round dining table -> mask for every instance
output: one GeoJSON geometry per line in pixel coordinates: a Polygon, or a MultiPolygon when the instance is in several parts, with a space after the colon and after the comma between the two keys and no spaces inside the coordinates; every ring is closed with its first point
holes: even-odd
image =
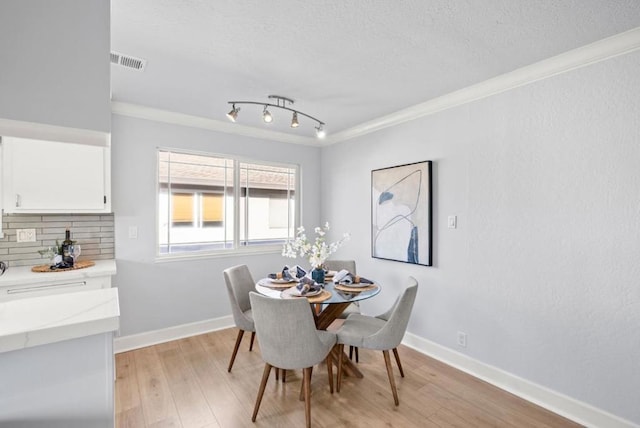
{"type": "MultiPolygon", "coordinates": [[[[350,304],[368,299],[377,295],[382,290],[378,284],[334,284],[331,277],[326,277],[323,290],[319,293],[311,296],[299,296],[292,292],[298,281],[287,282],[283,280],[275,280],[268,278],[263,278],[258,281],[255,286],[256,291],[264,295],[275,298],[307,298],[312,308],[317,329],[326,330],[345,310],[350,304]]],[[[361,378],[362,374],[346,356],[343,360],[343,368],[346,374],[361,378]]],[[[335,348],[332,352],[336,361],[339,357],[335,348]]]]}

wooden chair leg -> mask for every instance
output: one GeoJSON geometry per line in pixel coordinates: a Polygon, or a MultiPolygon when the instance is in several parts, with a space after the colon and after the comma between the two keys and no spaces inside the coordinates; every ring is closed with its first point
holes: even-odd
{"type": "Polygon", "coordinates": [[[282,383],[285,383],[286,377],[286,370],[284,369],[282,369],[282,383]]]}
{"type": "Polygon", "coordinates": [[[262,380],[259,389],[252,417],[252,422],[255,422],[257,415],[263,396],[266,385],[272,366],[266,362],[265,365],[262,380]]]}
{"type": "Polygon", "coordinates": [[[350,345],[349,348],[349,359],[352,360],[353,360],[353,352],[354,346],[350,345]]]}
{"type": "Polygon", "coordinates": [[[276,367],[275,370],[275,375],[276,383],[279,379],[279,377],[280,369],[276,367]]]}
{"type": "Polygon", "coordinates": [[[306,427],[309,428],[311,427],[311,396],[310,398],[311,392],[311,387],[310,383],[311,381],[312,367],[304,368],[303,375],[304,396],[305,402],[305,411],[306,427]]]}
{"type": "Polygon", "coordinates": [[[338,344],[338,366],[337,379],[336,390],[339,394],[341,385],[342,377],[342,366],[343,362],[342,361],[344,348],[344,344],[338,344]]]}
{"type": "Polygon", "coordinates": [[[244,330],[239,330],[234,348],[228,368],[228,372],[231,372],[238,350],[244,334],[244,330]]]}
{"type": "Polygon", "coordinates": [[[356,363],[359,363],[359,354],[358,347],[355,347],[355,353],[356,359],[356,363]]]}
{"type": "Polygon", "coordinates": [[[332,357],[330,351],[326,358],[326,360],[328,376],[330,391],[331,394],[333,394],[334,390],[333,376],[332,361],[332,357]]]}
{"type": "MultiPolygon", "coordinates": [[[[306,370],[307,369],[303,369],[303,381],[301,384],[301,387],[299,396],[299,400],[302,401],[304,400],[304,388],[305,386],[304,381],[304,377],[305,373],[304,370],[306,370]]],[[[310,367],[310,373],[312,373],[313,367],[310,367]]]]}
{"type": "Polygon", "coordinates": [[[400,360],[399,354],[396,347],[395,349],[394,347],[393,351],[395,358],[397,364],[402,378],[403,376],[404,378],[404,373],[400,360]]]}
{"type": "Polygon", "coordinates": [[[393,375],[393,371],[392,369],[391,362],[388,350],[384,350],[383,353],[386,367],[388,376],[392,391],[395,405],[397,406],[399,405],[399,401],[396,387],[393,375]]]}
{"type": "Polygon", "coordinates": [[[249,351],[252,351],[254,343],[256,332],[255,334],[255,331],[251,333],[251,335],[249,351]]]}

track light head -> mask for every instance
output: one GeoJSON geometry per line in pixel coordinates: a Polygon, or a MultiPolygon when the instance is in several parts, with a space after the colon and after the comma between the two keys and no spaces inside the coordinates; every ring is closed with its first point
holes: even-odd
{"type": "Polygon", "coordinates": [[[299,125],[297,112],[294,111],[293,114],[291,124],[291,128],[297,128],[299,125]]]}
{"type": "Polygon", "coordinates": [[[322,139],[324,139],[326,136],[326,132],[323,127],[323,124],[319,124],[318,127],[314,128],[316,129],[316,134],[317,138],[322,139]]]}
{"type": "Polygon", "coordinates": [[[273,118],[271,114],[267,109],[267,108],[266,104],[264,107],[263,114],[263,121],[266,123],[271,123],[273,120],[273,118]]]}
{"type": "Polygon", "coordinates": [[[240,108],[236,108],[235,105],[236,104],[233,104],[232,109],[228,114],[227,112],[227,116],[232,122],[236,122],[238,113],[240,110],[240,108]]]}

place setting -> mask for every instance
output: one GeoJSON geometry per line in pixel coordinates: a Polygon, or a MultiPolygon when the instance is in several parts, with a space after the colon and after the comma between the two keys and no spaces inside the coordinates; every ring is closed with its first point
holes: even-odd
{"type": "Polygon", "coordinates": [[[353,274],[346,270],[340,270],[342,271],[336,272],[332,279],[335,289],[341,291],[349,293],[358,293],[364,291],[372,290],[378,287],[374,282],[366,278],[353,274]]]}

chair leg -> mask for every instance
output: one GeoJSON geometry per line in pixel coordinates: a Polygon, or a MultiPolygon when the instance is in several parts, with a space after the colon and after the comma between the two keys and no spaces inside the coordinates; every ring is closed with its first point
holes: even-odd
{"type": "Polygon", "coordinates": [[[352,360],[353,360],[353,352],[354,346],[350,345],[349,348],[349,359],[352,360]]]}
{"type": "Polygon", "coordinates": [[[257,415],[263,396],[266,385],[272,366],[266,362],[265,365],[262,380],[259,389],[252,417],[252,422],[255,422],[257,415]]]}
{"type": "Polygon", "coordinates": [[[312,367],[304,368],[303,375],[304,394],[305,404],[305,411],[306,427],[309,428],[311,427],[311,403],[310,399],[311,391],[310,383],[311,381],[312,367]]]}
{"type": "Polygon", "coordinates": [[[359,363],[359,354],[358,347],[355,347],[355,353],[356,359],[356,363],[359,363]]]}
{"type": "Polygon", "coordinates": [[[238,350],[244,334],[244,330],[239,330],[234,348],[228,368],[228,372],[231,372],[238,350]]]}
{"type": "Polygon", "coordinates": [[[279,379],[279,377],[280,369],[276,367],[275,370],[275,375],[276,383],[279,379]]]}
{"type": "Polygon", "coordinates": [[[338,344],[338,364],[337,381],[336,390],[339,394],[341,385],[342,377],[342,369],[343,361],[342,363],[344,348],[344,344],[338,344]]]}
{"type": "Polygon", "coordinates": [[[404,378],[404,373],[400,360],[399,354],[396,347],[395,349],[394,347],[393,352],[402,378],[403,376],[404,378]]]}
{"type": "Polygon", "coordinates": [[[388,376],[392,391],[395,405],[397,406],[399,405],[399,401],[396,387],[393,375],[393,371],[392,369],[391,362],[388,350],[384,350],[383,353],[386,367],[388,376]]]}
{"type": "MultiPolygon", "coordinates": [[[[305,385],[304,381],[305,371],[306,370],[308,369],[303,369],[303,382],[301,383],[301,387],[299,396],[299,400],[302,401],[304,400],[304,391],[305,385]]],[[[309,368],[311,374],[312,373],[313,367],[312,367],[309,368]]]]}
{"type": "Polygon", "coordinates": [[[256,332],[255,334],[255,331],[251,333],[251,335],[249,351],[252,351],[253,346],[255,338],[256,332]]]}
{"type": "Polygon", "coordinates": [[[334,390],[333,376],[332,361],[332,357],[330,351],[326,358],[326,360],[328,376],[330,391],[331,394],[333,394],[334,390]]]}

